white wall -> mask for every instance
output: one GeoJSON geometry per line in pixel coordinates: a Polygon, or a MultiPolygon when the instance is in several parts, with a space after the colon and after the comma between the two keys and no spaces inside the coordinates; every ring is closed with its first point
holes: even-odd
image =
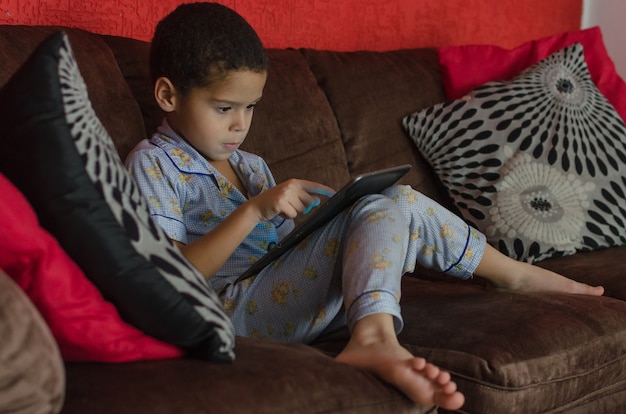
{"type": "Polygon", "coordinates": [[[583,0],[583,12],[581,28],[587,28],[595,26],[600,26],[606,47],[609,55],[615,63],[617,71],[622,78],[626,80],[626,1],[622,0],[583,0]]]}

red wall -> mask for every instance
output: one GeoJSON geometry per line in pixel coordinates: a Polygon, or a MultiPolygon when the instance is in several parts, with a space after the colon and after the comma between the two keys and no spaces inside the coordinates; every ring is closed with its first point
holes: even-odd
{"type": "MultiPolygon", "coordinates": [[[[256,28],[267,47],[307,47],[338,50],[356,50],[360,49],[381,50],[414,47],[474,43],[490,43],[511,47],[530,39],[579,28],[582,10],[582,0],[218,0],[241,13],[256,28]]],[[[0,23],[19,24],[66,25],[108,34],[120,35],[146,40],[150,40],[155,22],[185,0],[0,0],[0,23]]]]}

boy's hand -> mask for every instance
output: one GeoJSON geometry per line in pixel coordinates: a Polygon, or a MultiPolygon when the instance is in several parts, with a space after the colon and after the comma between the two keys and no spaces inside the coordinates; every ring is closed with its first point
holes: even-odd
{"type": "Polygon", "coordinates": [[[328,197],[332,196],[336,192],[331,188],[321,184],[310,181],[297,179],[290,179],[252,198],[247,202],[252,204],[257,208],[260,220],[268,220],[278,215],[287,218],[294,218],[300,213],[306,214],[314,207],[320,204],[320,199],[315,195],[320,195],[328,197]]]}

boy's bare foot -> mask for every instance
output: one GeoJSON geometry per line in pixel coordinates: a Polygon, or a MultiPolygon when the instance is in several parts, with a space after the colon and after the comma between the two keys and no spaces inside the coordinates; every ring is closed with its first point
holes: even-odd
{"type": "Polygon", "coordinates": [[[600,296],[605,292],[603,286],[592,286],[578,282],[546,269],[526,263],[520,263],[522,268],[519,276],[503,282],[499,287],[503,289],[524,292],[554,292],[600,296]]]}
{"type": "Polygon", "coordinates": [[[604,294],[604,288],[600,286],[592,286],[572,280],[552,271],[524,262],[517,261],[502,254],[488,244],[485,253],[475,273],[488,279],[497,287],[501,289],[522,292],[554,292],[600,296],[604,294]]]}
{"type": "Polygon", "coordinates": [[[400,345],[393,330],[393,321],[391,316],[386,314],[374,314],[366,317],[359,321],[355,327],[351,339],[344,350],[336,357],[337,361],[368,370],[382,379],[395,386],[414,402],[423,406],[429,406],[436,405],[443,408],[454,410],[460,408],[464,403],[464,397],[457,389],[456,384],[450,379],[450,374],[427,362],[423,358],[415,357],[407,350],[400,345]]]}

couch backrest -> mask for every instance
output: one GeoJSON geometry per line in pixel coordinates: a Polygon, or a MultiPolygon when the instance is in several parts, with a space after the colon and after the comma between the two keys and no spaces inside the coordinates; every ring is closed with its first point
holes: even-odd
{"type": "MultiPolygon", "coordinates": [[[[243,148],[261,155],[267,160],[278,180],[296,177],[319,181],[335,187],[341,186],[350,175],[403,163],[413,164],[414,168],[403,181],[436,198],[441,199],[432,171],[410,141],[401,125],[401,120],[405,115],[444,100],[436,49],[428,48],[380,52],[337,52],[306,49],[269,49],[270,71],[262,102],[256,109],[252,128],[243,148]]],[[[147,131],[153,131],[163,116],[154,102],[147,61],[149,43],[121,37],[106,36],[105,40],[112,49],[123,73],[142,109],[147,131]]]]}
{"type": "MultiPolygon", "coordinates": [[[[351,176],[357,173],[403,163],[413,163],[413,171],[403,180],[437,199],[441,199],[432,171],[411,143],[401,125],[402,118],[409,113],[441,101],[444,97],[435,49],[415,49],[384,52],[335,52],[306,49],[269,49],[270,71],[262,102],[256,109],[252,127],[243,149],[260,154],[268,161],[278,181],[293,177],[318,181],[337,188],[351,176]]],[[[164,115],[154,102],[148,64],[149,43],[123,37],[100,35],[76,29],[63,28],[68,34],[95,110],[112,137],[123,159],[136,143],[153,132],[164,115]]],[[[4,83],[41,41],[60,27],[0,26],[0,54],[3,64],[0,70],[0,85],[4,83]]]]}
{"type": "Polygon", "coordinates": [[[414,167],[403,181],[439,200],[439,192],[431,169],[409,139],[401,124],[402,118],[413,112],[443,101],[445,97],[442,85],[437,52],[432,48],[379,52],[362,51],[358,52],[336,52],[312,50],[302,50],[320,87],[324,92],[336,116],[351,175],[398,164],[409,163],[414,167]]]}

